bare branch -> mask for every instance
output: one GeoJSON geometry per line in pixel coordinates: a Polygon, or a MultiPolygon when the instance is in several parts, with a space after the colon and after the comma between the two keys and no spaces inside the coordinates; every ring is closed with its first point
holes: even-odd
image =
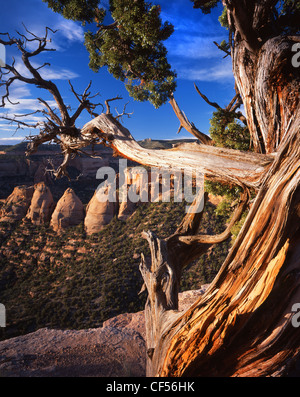
{"type": "Polygon", "coordinates": [[[222,51],[226,53],[226,55],[222,58],[226,58],[227,56],[231,56],[231,52],[227,50],[221,46],[215,41],[212,42],[222,51]]]}
{"type": "Polygon", "coordinates": [[[195,83],[194,84],[195,88],[197,92],[205,101],[207,103],[218,110],[223,110],[234,114],[234,116],[244,123],[245,126],[247,126],[247,121],[245,117],[240,111],[236,112],[237,108],[242,104],[242,100],[239,93],[236,93],[236,94],[230,102],[228,106],[226,108],[222,108],[219,104],[215,102],[211,102],[199,89],[195,83]]]}
{"type": "Polygon", "coordinates": [[[180,125],[179,129],[177,133],[179,133],[182,128],[184,128],[193,135],[197,138],[198,138],[201,143],[209,145],[212,143],[211,138],[198,130],[193,123],[190,122],[184,113],[179,107],[173,95],[172,96],[171,94],[169,103],[170,103],[176,115],[180,122],[180,125]]]}
{"type": "Polygon", "coordinates": [[[251,187],[257,190],[261,183],[261,178],[265,171],[265,167],[267,167],[273,162],[274,157],[270,155],[259,155],[255,153],[215,147],[211,145],[196,144],[185,147],[180,146],[169,150],[153,150],[141,147],[134,139],[128,130],[110,115],[102,114],[88,123],[81,129],[81,136],[89,138],[94,135],[106,140],[112,148],[122,156],[142,164],[154,167],[162,167],[171,168],[175,171],[181,172],[183,168],[188,173],[198,172],[206,175],[210,180],[226,182],[251,187]]]}
{"type": "Polygon", "coordinates": [[[219,104],[215,102],[211,102],[199,89],[195,83],[194,82],[194,86],[197,92],[205,101],[207,103],[211,106],[216,108],[217,109],[222,109],[222,108],[219,104]]]}
{"type": "Polygon", "coordinates": [[[15,61],[13,61],[12,65],[5,65],[4,69],[5,69],[14,75],[2,83],[6,86],[6,94],[2,98],[2,107],[5,107],[5,99],[10,102],[9,95],[9,88],[12,83],[17,80],[37,86],[46,90],[51,93],[56,103],[61,114],[62,122],[66,125],[70,125],[70,119],[67,108],[56,85],[51,81],[46,80],[42,78],[39,72],[40,69],[50,64],[46,63],[36,69],[30,62],[30,58],[39,54],[44,51],[49,51],[46,47],[49,41],[47,37],[49,31],[56,32],[47,27],[46,30],[45,37],[40,38],[31,32],[25,27],[25,29],[33,38],[31,39],[22,34],[19,34],[22,39],[18,38],[12,38],[8,35],[10,41],[5,41],[0,39],[0,43],[7,45],[16,45],[22,55],[22,59],[23,63],[33,78],[26,77],[17,71],[14,65],[15,61]],[[26,50],[26,43],[29,41],[37,41],[38,45],[37,49],[30,52],[26,50]]]}
{"type": "Polygon", "coordinates": [[[91,93],[89,92],[88,91],[91,86],[92,82],[90,81],[83,94],[81,95],[76,92],[70,80],[69,79],[69,84],[71,88],[72,93],[73,93],[79,102],[80,104],[79,106],[71,118],[71,123],[74,124],[76,120],[82,112],[83,110],[87,110],[89,114],[93,117],[97,117],[99,114],[95,113],[94,111],[97,106],[102,106],[102,109],[104,109],[103,105],[101,103],[97,103],[95,104],[91,103],[89,99],[94,98],[100,94],[98,93],[94,94],[96,95],[91,96],[91,93]]]}
{"type": "Polygon", "coordinates": [[[232,112],[234,108],[235,109],[242,104],[241,98],[239,93],[236,93],[236,94],[227,106],[226,109],[226,110],[230,112],[231,110],[232,112]]]}
{"type": "Polygon", "coordinates": [[[14,119],[13,117],[3,116],[1,114],[0,119],[2,119],[8,121],[12,122],[10,123],[14,123],[17,125],[17,129],[19,129],[23,127],[34,128],[34,129],[39,128],[45,123],[41,122],[37,122],[36,124],[30,124],[23,121],[16,119],[19,117],[26,117],[33,114],[37,113],[39,111],[37,111],[30,114],[18,115],[14,115],[14,119]]]}
{"type": "Polygon", "coordinates": [[[116,108],[115,109],[115,110],[117,114],[117,116],[115,117],[118,121],[118,119],[122,119],[123,116],[127,116],[129,119],[130,117],[134,112],[128,113],[127,111],[126,113],[126,108],[129,102],[128,102],[126,103],[125,104],[123,108],[123,111],[120,115],[118,112],[116,108]]]}
{"type": "Polygon", "coordinates": [[[106,113],[107,114],[111,114],[109,102],[117,100],[119,100],[123,99],[122,97],[118,96],[110,99],[105,100],[106,110],[107,108],[106,113]]]}
{"type": "MultiPolygon", "coordinates": [[[[0,107],[5,107],[5,100],[7,100],[10,104],[15,105],[19,104],[19,102],[12,102],[10,98],[9,97],[10,93],[9,91],[11,84],[18,78],[16,77],[11,77],[5,82],[0,84],[0,88],[1,86],[5,86],[6,93],[2,96],[2,99],[0,107]]],[[[2,79],[2,75],[4,74],[1,74],[1,81],[2,79]]]]}
{"type": "Polygon", "coordinates": [[[46,130],[41,131],[39,135],[31,136],[26,137],[26,138],[29,142],[27,146],[27,150],[26,155],[28,156],[31,154],[35,153],[40,145],[47,142],[51,142],[51,141],[56,139],[57,132],[56,130],[48,131],[47,132],[47,128],[44,129],[46,130]]]}
{"type": "Polygon", "coordinates": [[[225,231],[218,235],[205,235],[183,236],[178,236],[179,241],[183,243],[188,245],[195,244],[216,244],[222,242],[226,240],[230,237],[232,228],[240,219],[242,214],[245,210],[248,203],[249,197],[249,193],[246,189],[241,195],[240,202],[237,208],[230,221],[230,222],[225,231]]]}
{"type": "Polygon", "coordinates": [[[62,125],[62,123],[60,119],[55,113],[54,111],[46,101],[41,98],[37,98],[39,102],[43,104],[47,109],[48,111],[47,113],[54,122],[59,125],[62,125]]]}

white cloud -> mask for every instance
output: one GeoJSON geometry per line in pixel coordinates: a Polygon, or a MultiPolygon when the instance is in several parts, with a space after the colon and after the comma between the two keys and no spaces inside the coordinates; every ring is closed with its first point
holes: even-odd
{"type": "Polygon", "coordinates": [[[64,69],[51,69],[47,71],[45,70],[41,71],[41,75],[44,79],[53,80],[71,80],[76,78],[79,77],[79,74],[68,69],[64,68],[64,69]]]}
{"type": "Polygon", "coordinates": [[[11,85],[10,90],[10,94],[15,98],[21,98],[31,96],[31,93],[29,88],[27,84],[18,80],[15,80],[13,84],[11,85]]]}
{"type": "Polygon", "coordinates": [[[59,31],[54,35],[61,35],[65,38],[70,42],[83,42],[84,40],[84,32],[83,27],[72,21],[63,19],[56,24],[54,29],[59,31]]]}
{"type": "Polygon", "coordinates": [[[24,140],[24,137],[20,136],[16,136],[12,137],[2,137],[1,136],[0,141],[17,141],[24,140]]]}
{"type": "MultiPolygon", "coordinates": [[[[43,79],[48,80],[64,80],[73,79],[78,77],[80,76],[76,73],[66,68],[64,68],[60,69],[47,66],[46,66],[39,70],[40,75],[43,79]]],[[[23,76],[27,78],[32,78],[32,75],[21,60],[17,58],[15,65],[15,69],[23,76]]],[[[39,64],[33,61],[34,62],[30,61],[32,65],[35,69],[43,65],[41,63],[39,64]]]]}
{"type": "Polygon", "coordinates": [[[188,140],[186,139],[193,141],[197,138],[190,136],[192,135],[187,136],[183,136],[179,134],[178,135],[174,135],[168,138],[162,139],[160,140],[188,140]]]}
{"type": "Polygon", "coordinates": [[[213,58],[220,57],[220,51],[213,42],[214,41],[218,42],[222,41],[222,37],[204,37],[188,35],[183,35],[180,40],[171,40],[167,43],[167,47],[168,51],[171,56],[178,56],[182,58],[198,59],[205,58],[213,58]]]}
{"type": "Polygon", "coordinates": [[[196,67],[198,66],[190,67],[178,67],[177,70],[178,74],[178,78],[186,80],[199,81],[216,81],[225,82],[229,81],[233,78],[232,65],[231,60],[226,62],[227,61],[220,62],[216,65],[212,66],[208,65],[207,67],[196,67]]]}
{"type": "MultiPolygon", "coordinates": [[[[44,106],[36,99],[28,98],[24,98],[12,96],[10,96],[10,100],[14,103],[6,103],[4,108],[1,108],[4,110],[0,113],[9,117],[10,117],[14,114],[19,114],[23,112],[28,112],[26,113],[32,112],[38,110],[43,110],[44,106]]],[[[47,101],[48,105],[54,108],[56,105],[55,101],[47,101]]],[[[32,121],[36,119],[36,117],[31,116],[30,115],[32,121]]]]}

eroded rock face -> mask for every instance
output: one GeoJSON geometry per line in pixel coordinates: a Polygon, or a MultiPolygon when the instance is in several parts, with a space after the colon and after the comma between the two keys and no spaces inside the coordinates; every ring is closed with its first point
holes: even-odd
{"type": "Polygon", "coordinates": [[[26,218],[30,219],[32,223],[37,225],[44,224],[50,221],[51,215],[54,209],[55,205],[51,192],[44,182],[40,182],[34,186],[34,191],[30,206],[28,211],[26,215],[26,218]]]}
{"type": "MultiPolygon", "coordinates": [[[[146,373],[146,335],[144,310],[136,313],[127,313],[121,314],[104,322],[102,327],[79,330],[58,330],[43,328],[26,335],[8,339],[0,342],[0,373],[4,376],[43,377],[53,377],[57,376],[68,377],[92,376],[103,377],[144,377],[146,373]]],[[[184,311],[194,303],[206,290],[209,285],[204,285],[198,290],[179,293],[179,310],[184,311]]]]}
{"type": "Polygon", "coordinates": [[[134,184],[130,186],[127,186],[127,190],[126,201],[121,201],[119,202],[119,206],[118,219],[124,221],[126,221],[135,211],[137,207],[138,203],[131,200],[130,199],[131,195],[127,193],[131,191],[135,194],[139,194],[139,189],[137,188],[135,184],[134,184]]]}
{"type": "Polygon", "coordinates": [[[112,191],[112,187],[109,185],[101,187],[98,191],[96,191],[89,203],[86,209],[86,216],[84,222],[85,230],[88,235],[101,231],[105,225],[109,224],[113,218],[117,214],[118,206],[116,201],[116,197],[111,197],[112,191]]]}
{"type": "Polygon", "coordinates": [[[27,212],[30,205],[34,190],[34,187],[18,186],[13,191],[10,196],[6,199],[1,209],[1,213],[0,222],[11,222],[18,221],[24,218],[27,212]]]}
{"type": "Polygon", "coordinates": [[[67,228],[71,226],[75,226],[83,222],[84,216],[84,208],[82,203],[75,193],[72,188],[68,188],[64,194],[58,202],[54,211],[52,215],[50,225],[55,231],[59,231],[67,228]]]}
{"type": "Polygon", "coordinates": [[[56,330],[44,328],[27,335],[13,338],[0,342],[0,371],[3,376],[46,377],[83,377],[140,376],[145,376],[145,342],[139,333],[130,328],[126,329],[107,327],[82,330],[56,330]]]}
{"type": "Polygon", "coordinates": [[[38,166],[34,174],[34,183],[36,184],[42,182],[49,185],[53,183],[50,175],[46,170],[46,164],[43,162],[39,163],[38,162],[38,166]]]}

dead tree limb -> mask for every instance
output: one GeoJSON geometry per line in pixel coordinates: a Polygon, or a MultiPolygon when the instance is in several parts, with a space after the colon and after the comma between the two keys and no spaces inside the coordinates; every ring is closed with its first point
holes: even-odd
{"type": "Polygon", "coordinates": [[[245,117],[240,111],[236,111],[238,107],[242,104],[242,101],[239,93],[236,94],[230,102],[226,108],[222,108],[219,104],[215,102],[211,102],[199,89],[195,83],[194,84],[195,88],[197,92],[201,97],[207,103],[218,110],[222,110],[232,114],[241,121],[247,126],[247,121],[245,117]]]}
{"type": "Polygon", "coordinates": [[[40,134],[28,137],[29,142],[27,150],[27,155],[33,154],[42,143],[54,141],[60,145],[65,159],[55,172],[56,177],[67,176],[67,167],[70,155],[76,153],[77,148],[80,148],[103,141],[96,135],[87,138],[81,136],[80,129],[76,127],[75,123],[80,115],[84,110],[88,111],[93,118],[98,116],[94,109],[101,103],[92,103],[90,100],[99,94],[91,95],[90,89],[91,83],[87,86],[82,95],[78,94],[70,82],[71,90],[79,102],[79,105],[73,114],[69,114],[69,109],[62,97],[58,88],[53,82],[42,77],[39,71],[50,63],[45,63],[38,67],[33,66],[31,58],[35,57],[45,51],[56,51],[47,47],[51,40],[48,38],[49,32],[56,33],[53,30],[47,27],[44,37],[40,37],[29,31],[25,26],[26,34],[18,33],[20,37],[12,37],[7,33],[1,35],[7,36],[7,40],[0,38],[0,44],[8,46],[16,46],[21,54],[22,61],[30,77],[25,74],[20,73],[15,66],[15,60],[1,68],[0,76],[1,78],[1,86],[5,87],[5,93],[2,97],[1,107],[5,108],[6,103],[14,104],[10,97],[10,88],[17,80],[28,84],[36,86],[50,93],[55,101],[56,109],[52,106],[43,98],[37,98],[40,103],[45,108],[35,111],[42,114],[45,121],[32,124],[27,123],[23,121],[17,116],[0,116],[1,118],[16,124],[17,128],[23,127],[40,128],[40,134]],[[36,44],[36,48],[30,51],[26,48],[29,41],[31,44],[36,44]]]}
{"type": "Polygon", "coordinates": [[[260,154],[229,149],[220,148],[201,144],[188,145],[168,150],[152,150],[141,147],[134,139],[128,130],[110,115],[102,114],[87,123],[81,130],[81,138],[83,142],[89,139],[93,136],[101,137],[120,155],[144,165],[169,168],[181,172],[184,168],[185,172],[192,174],[193,172],[205,174],[208,179],[216,181],[222,181],[239,185],[242,184],[250,188],[259,189],[261,183],[261,179],[267,169],[274,160],[273,156],[260,155],[260,154]]]}
{"type": "Polygon", "coordinates": [[[190,122],[184,113],[179,107],[173,95],[171,95],[170,98],[169,102],[171,105],[176,115],[180,122],[180,126],[178,132],[183,128],[187,129],[186,130],[197,138],[198,138],[201,143],[208,145],[210,145],[212,141],[210,137],[203,133],[198,130],[193,123],[190,122]]]}

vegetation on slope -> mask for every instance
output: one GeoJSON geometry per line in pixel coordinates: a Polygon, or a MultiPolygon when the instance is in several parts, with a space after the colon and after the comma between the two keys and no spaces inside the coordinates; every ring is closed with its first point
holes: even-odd
{"type": "MultiPolygon", "coordinates": [[[[87,237],[81,225],[69,229],[57,236],[48,226],[35,226],[28,222],[21,222],[14,225],[0,223],[0,302],[5,304],[7,312],[7,327],[0,329],[2,339],[30,332],[43,327],[49,327],[63,329],[80,329],[100,326],[105,320],[121,313],[143,310],[147,294],[138,294],[143,282],[139,271],[140,253],[149,254],[148,243],[140,237],[142,231],[151,229],[161,237],[166,237],[175,230],[185,211],[185,203],[150,203],[140,205],[134,214],[125,223],[116,218],[100,232],[87,237]]],[[[230,241],[219,245],[193,265],[183,276],[182,290],[197,289],[202,284],[211,282],[228,252],[230,241]]],[[[214,213],[214,206],[208,202],[202,225],[202,233],[219,233],[223,230],[225,218],[214,213]]]]}

